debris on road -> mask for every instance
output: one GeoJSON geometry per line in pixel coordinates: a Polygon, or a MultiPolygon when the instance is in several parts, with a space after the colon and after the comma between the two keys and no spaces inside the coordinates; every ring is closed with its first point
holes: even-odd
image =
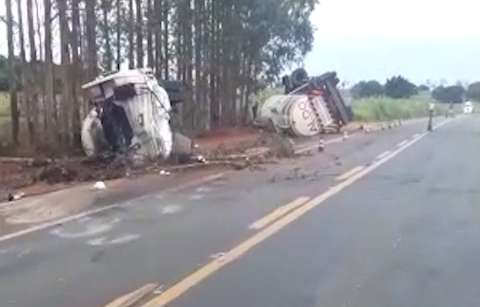
{"type": "Polygon", "coordinates": [[[92,188],[95,190],[106,190],[106,184],[102,181],[99,181],[95,182],[95,183],[92,188]]]}
{"type": "Polygon", "coordinates": [[[25,193],[24,192],[20,192],[18,193],[9,193],[8,197],[8,201],[14,201],[19,200],[25,196],[25,193]]]}

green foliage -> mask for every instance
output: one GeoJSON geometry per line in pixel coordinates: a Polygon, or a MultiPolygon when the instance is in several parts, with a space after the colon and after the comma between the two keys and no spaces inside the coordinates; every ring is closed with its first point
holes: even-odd
{"type": "Polygon", "coordinates": [[[8,70],[8,59],[5,57],[1,55],[0,56],[0,92],[3,91],[8,91],[9,87],[8,70]]]}
{"type": "Polygon", "coordinates": [[[432,93],[432,97],[439,102],[444,103],[463,103],[466,92],[465,90],[462,86],[456,85],[453,86],[447,86],[449,87],[440,86],[434,89],[432,93]]]}
{"type": "Polygon", "coordinates": [[[385,95],[389,97],[398,99],[399,98],[408,98],[418,93],[416,86],[405,78],[401,76],[396,76],[388,79],[385,85],[385,95]]]}
{"type": "Polygon", "coordinates": [[[351,91],[354,98],[363,98],[375,96],[379,96],[383,95],[384,90],[382,85],[377,81],[373,80],[369,81],[362,81],[358,83],[353,86],[351,91]]]}
{"type": "Polygon", "coordinates": [[[236,36],[241,44],[240,48],[248,51],[253,59],[260,62],[268,82],[274,82],[290,63],[300,62],[305,54],[311,50],[313,42],[313,27],[310,20],[311,14],[318,0],[248,0],[246,1],[236,1],[237,10],[239,19],[236,25],[238,32],[236,36]]]}
{"type": "Polygon", "coordinates": [[[0,91],[0,128],[2,127],[4,123],[8,122],[10,119],[10,111],[9,104],[8,93],[0,91]]]}
{"type": "Polygon", "coordinates": [[[423,85],[418,86],[418,88],[417,88],[419,92],[423,92],[430,91],[430,87],[426,85],[422,84],[423,85]]]}
{"type": "Polygon", "coordinates": [[[467,97],[472,100],[479,102],[480,102],[480,81],[478,82],[476,82],[469,85],[467,92],[467,97]]]}
{"type": "MultiPolygon", "coordinates": [[[[355,120],[362,121],[384,121],[398,119],[407,119],[419,117],[424,117],[428,115],[428,103],[431,101],[420,96],[416,96],[408,99],[396,99],[385,97],[379,97],[356,100],[352,103],[352,108],[355,120]]],[[[437,108],[437,112],[441,113],[442,111],[437,108]]]]}

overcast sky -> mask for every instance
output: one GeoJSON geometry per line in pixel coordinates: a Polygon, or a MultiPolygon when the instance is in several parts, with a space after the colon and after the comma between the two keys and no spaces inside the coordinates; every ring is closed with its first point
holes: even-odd
{"type": "MultiPolygon", "coordinates": [[[[480,1],[476,0],[321,0],[311,19],[316,27],[314,49],[306,58],[305,65],[312,75],[321,73],[327,70],[337,70],[342,79],[352,82],[365,79],[377,79],[381,81],[392,75],[401,74],[418,83],[431,79],[433,81],[444,79],[450,82],[480,80],[480,24],[479,19],[480,1]]],[[[0,53],[6,54],[5,27],[3,23],[0,27],[0,53]]],[[[0,1],[0,16],[5,14],[4,1],[0,1]]]]}
{"type": "Polygon", "coordinates": [[[419,83],[430,79],[435,82],[445,78],[448,82],[480,80],[480,24],[479,19],[480,1],[476,0],[322,0],[314,13],[312,21],[317,28],[313,51],[306,57],[305,66],[313,75],[328,70],[337,70],[342,78],[353,82],[365,79],[376,79],[383,80],[392,75],[401,74],[419,83]]]}

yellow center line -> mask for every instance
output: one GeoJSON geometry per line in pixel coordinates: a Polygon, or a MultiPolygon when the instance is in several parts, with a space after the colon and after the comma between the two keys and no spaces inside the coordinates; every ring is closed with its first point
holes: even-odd
{"type": "Polygon", "coordinates": [[[149,283],[151,284],[147,284],[140,288],[130,293],[119,298],[104,306],[105,307],[129,307],[133,306],[143,298],[147,295],[153,292],[158,286],[158,284],[154,283],[149,283]]]}
{"type": "Polygon", "coordinates": [[[307,197],[300,197],[289,203],[288,204],[278,208],[269,214],[260,219],[249,226],[250,229],[254,229],[258,230],[261,229],[270,224],[274,221],[292,211],[308,201],[311,198],[307,197]]]}
{"type": "Polygon", "coordinates": [[[222,257],[214,260],[177,283],[161,294],[145,304],[141,307],[159,307],[167,305],[207,278],[228,264],[236,260],[260,243],[273,235],[314,208],[318,206],[376,169],[394,157],[426,136],[426,133],[420,137],[411,141],[402,147],[390,153],[382,159],[376,161],[369,166],[342,182],[330,188],[326,191],[273,223],[267,227],[261,230],[245,241],[232,249],[222,257]]]}
{"type": "Polygon", "coordinates": [[[337,181],[342,181],[347,179],[353,175],[364,169],[364,166],[358,166],[354,168],[339,176],[334,179],[337,181]]]}

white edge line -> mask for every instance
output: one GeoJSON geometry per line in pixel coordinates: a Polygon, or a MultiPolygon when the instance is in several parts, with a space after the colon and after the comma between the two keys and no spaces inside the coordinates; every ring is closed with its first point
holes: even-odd
{"type": "Polygon", "coordinates": [[[398,144],[397,143],[397,147],[401,147],[408,143],[408,140],[405,140],[403,141],[398,144]]]}
{"type": "MultiPolygon", "coordinates": [[[[29,234],[63,224],[77,220],[85,217],[93,215],[116,208],[125,208],[134,205],[134,202],[145,198],[151,196],[151,194],[146,195],[131,199],[124,203],[120,204],[115,204],[102,207],[97,209],[89,210],[73,215],[69,216],[56,220],[31,227],[27,228],[23,230],[5,235],[0,237],[0,243],[29,234]]],[[[204,177],[173,188],[165,190],[164,193],[174,193],[180,190],[186,189],[190,187],[198,185],[224,177],[225,173],[216,174],[204,177]]]]}

